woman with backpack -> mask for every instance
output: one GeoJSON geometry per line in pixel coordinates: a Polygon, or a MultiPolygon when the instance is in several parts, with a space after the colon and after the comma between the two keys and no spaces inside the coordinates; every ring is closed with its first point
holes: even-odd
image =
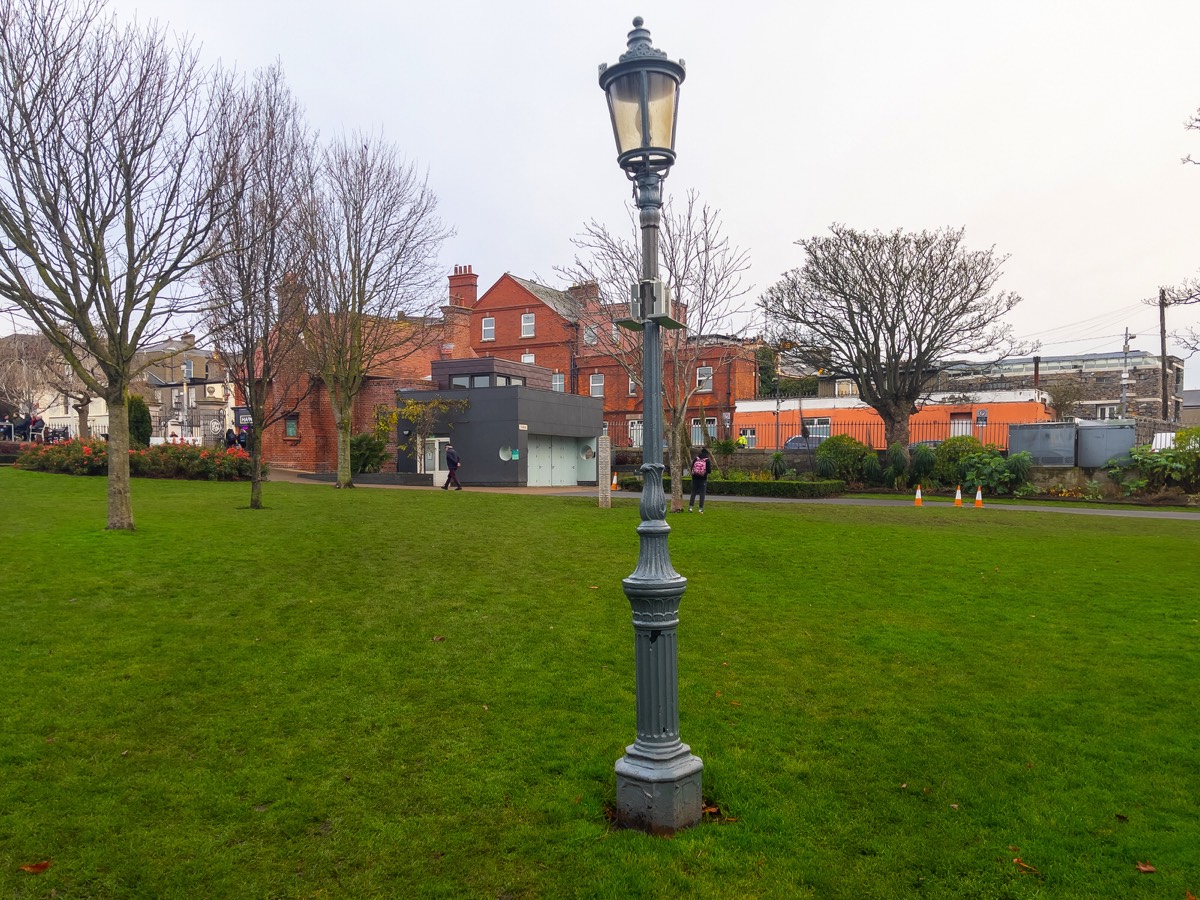
{"type": "Polygon", "coordinates": [[[688,512],[692,511],[698,496],[699,500],[699,513],[704,513],[704,505],[707,489],[707,479],[711,466],[711,456],[708,448],[701,448],[698,454],[693,461],[691,468],[691,493],[689,501],[688,512]]]}

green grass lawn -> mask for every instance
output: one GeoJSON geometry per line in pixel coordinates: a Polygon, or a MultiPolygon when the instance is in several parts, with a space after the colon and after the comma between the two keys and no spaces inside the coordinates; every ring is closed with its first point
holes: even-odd
{"type": "Polygon", "coordinates": [[[635,736],[632,626],[621,583],[637,561],[636,502],[618,497],[610,511],[586,499],[267,484],[267,510],[249,511],[247,484],[133,481],[136,534],[105,532],[104,481],[0,469],[4,574],[0,597],[0,898],[447,897],[1178,898],[1200,893],[1200,523],[954,509],[709,502],[707,514],[671,516],[673,564],[689,580],[679,627],[681,736],[704,761],[705,795],[722,815],[669,840],[610,828],[605,815],[616,791],[612,765],[635,736]],[[47,860],[53,865],[38,875],[19,867],[47,860]]]}

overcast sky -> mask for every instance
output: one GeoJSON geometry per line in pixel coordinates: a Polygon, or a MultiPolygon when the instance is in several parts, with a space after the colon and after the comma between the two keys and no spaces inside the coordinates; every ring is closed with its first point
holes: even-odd
{"type": "MultiPolygon", "coordinates": [[[[657,47],[687,62],[677,139],[678,161],[665,186],[671,196],[693,189],[722,212],[728,235],[753,258],[748,302],[804,258],[794,241],[839,222],[861,229],[965,227],[967,245],[1010,255],[1001,286],[1026,298],[1010,317],[1019,336],[1041,340],[1043,355],[1119,350],[1124,327],[1138,335],[1131,345],[1157,353],[1157,311],[1138,302],[1200,271],[1200,167],[1180,163],[1189,152],[1200,158],[1200,134],[1182,126],[1200,104],[1200,3],[1195,0],[1012,0],[1006,3],[876,0],[718,3],[707,0],[639,0],[633,3],[452,0],[444,3],[278,0],[111,0],[119,15],[164,21],[200,40],[206,58],[249,72],[279,59],[312,124],[325,135],[354,130],[379,131],[428,172],[444,218],[458,233],[444,245],[444,265],[472,264],[484,289],[505,271],[559,286],[554,267],[571,261],[571,238],[590,217],[620,226],[630,191],[618,166],[596,66],[621,54],[633,15],[642,15],[657,47]]],[[[1200,322],[1200,307],[1169,312],[1168,328],[1200,322]]],[[[1188,386],[1200,386],[1200,358],[1188,362],[1188,386]]]]}

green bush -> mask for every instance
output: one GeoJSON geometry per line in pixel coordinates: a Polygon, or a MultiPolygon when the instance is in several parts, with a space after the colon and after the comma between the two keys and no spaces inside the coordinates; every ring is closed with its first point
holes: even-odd
{"type": "Polygon", "coordinates": [[[1024,452],[1013,454],[1006,460],[997,449],[990,445],[979,452],[963,457],[961,461],[963,483],[982,487],[993,494],[1002,494],[1014,492],[1027,482],[1032,466],[1031,454],[1024,452]]]}
{"type": "Polygon", "coordinates": [[[864,469],[864,479],[867,484],[877,486],[885,484],[885,472],[879,461],[877,453],[870,453],[865,460],[864,469]]]}
{"type": "Polygon", "coordinates": [[[863,483],[865,475],[866,460],[874,451],[848,435],[833,435],[822,442],[815,451],[814,464],[817,474],[824,478],[830,478],[849,483],[863,483]]]}
{"type": "Polygon", "coordinates": [[[1123,486],[1126,494],[1156,494],[1177,489],[1191,494],[1200,491],[1200,428],[1190,428],[1177,431],[1173,447],[1155,450],[1149,445],[1136,446],[1130,450],[1130,459],[1125,465],[1111,460],[1105,467],[1112,479],[1123,486]]]}
{"type": "MultiPolygon", "coordinates": [[[[189,444],[164,444],[129,451],[131,476],[138,477],[213,480],[238,480],[251,478],[251,457],[237,446],[229,449],[205,448],[189,444]]],[[[15,464],[18,468],[62,474],[85,475],[106,475],[108,468],[108,444],[101,439],[93,438],[86,441],[74,440],[57,444],[25,444],[15,464]]]]}
{"type": "Polygon", "coordinates": [[[149,446],[152,429],[151,416],[145,400],[139,395],[134,394],[129,396],[127,403],[130,447],[143,448],[149,446]]]}
{"type": "Polygon", "coordinates": [[[787,470],[787,465],[782,452],[777,451],[771,456],[769,467],[769,472],[774,480],[780,480],[787,470]]]}
{"type": "Polygon", "coordinates": [[[919,444],[912,450],[909,471],[909,483],[923,483],[933,487],[938,483],[933,474],[936,463],[936,456],[934,449],[924,444],[919,444]]]}
{"type": "MultiPolygon", "coordinates": [[[[707,491],[709,495],[791,498],[796,499],[814,499],[839,495],[845,491],[846,484],[840,480],[817,481],[771,480],[737,480],[715,479],[710,476],[707,491]]],[[[617,479],[621,490],[637,492],[642,490],[642,479],[637,476],[626,476],[617,479]]],[[[669,494],[671,489],[671,479],[664,476],[664,491],[669,494]]],[[[685,479],[683,487],[685,493],[690,491],[690,479],[685,479]]]]}
{"type": "Polygon", "coordinates": [[[980,453],[985,448],[974,436],[962,435],[952,437],[938,445],[934,450],[935,462],[932,474],[933,482],[945,486],[964,484],[970,481],[964,477],[962,461],[965,457],[980,453]]]}
{"type": "Polygon", "coordinates": [[[351,469],[353,475],[379,472],[387,460],[386,447],[386,440],[381,439],[371,432],[357,433],[351,437],[350,455],[351,469]]]}

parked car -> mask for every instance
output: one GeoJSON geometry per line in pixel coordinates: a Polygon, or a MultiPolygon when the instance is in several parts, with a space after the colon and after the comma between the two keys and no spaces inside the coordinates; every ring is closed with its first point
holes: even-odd
{"type": "Polygon", "coordinates": [[[787,439],[783,445],[783,449],[792,451],[803,450],[814,450],[825,440],[825,436],[812,436],[796,435],[787,439]]]}

